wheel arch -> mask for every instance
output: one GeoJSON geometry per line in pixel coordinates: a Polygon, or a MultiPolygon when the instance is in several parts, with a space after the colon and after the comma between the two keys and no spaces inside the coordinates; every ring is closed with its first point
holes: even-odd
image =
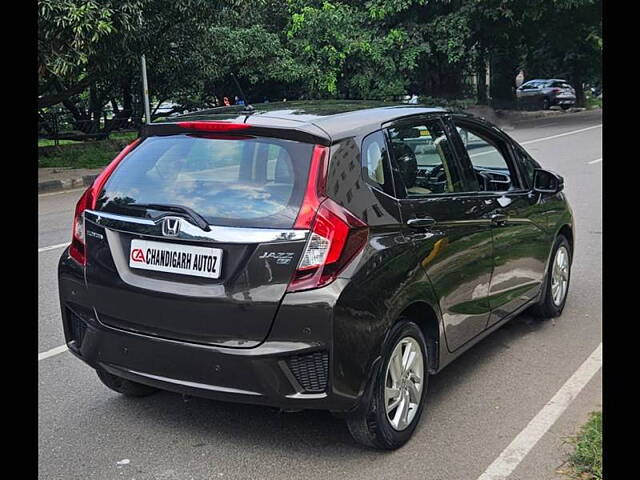
{"type": "Polygon", "coordinates": [[[426,301],[418,300],[405,307],[397,318],[396,323],[404,318],[411,320],[418,325],[422,332],[427,343],[428,350],[429,372],[434,373],[438,371],[440,362],[441,325],[440,319],[435,308],[426,301]]]}
{"type": "Polygon", "coordinates": [[[563,224],[558,231],[556,236],[561,235],[563,235],[568,240],[571,250],[572,255],[573,255],[574,249],[574,236],[572,227],[568,224],[563,224]]]}

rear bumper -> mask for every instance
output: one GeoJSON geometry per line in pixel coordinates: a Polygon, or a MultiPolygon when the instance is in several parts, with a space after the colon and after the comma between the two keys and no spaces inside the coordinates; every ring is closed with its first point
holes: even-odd
{"type": "MultiPolygon", "coordinates": [[[[140,383],[175,392],[227,401],[265,405],[286,409],[322,409],[343,412],[356,408],[359,397],[358,393],[334,388],[334,357],[332,337],[333,306],[341,291],[341,279],[328,287],[312,292],[302,292],[291,295],[292,299],[283,303],[269,335],[263,343],[253,348],[228,348],[161,338],[119,329],[101,323],[89,301],[82,271],[65,251],[60,259],[59,270],[59,289],[65,338],[70,351],[93,368],[102,368],[111,373],[140,383]],[[309,309],[310,295],[313,295],[314,308],[309,309]]],[[[361,384],[365,379],[358,379],[357,384],[361,384]]]]}
{"type": "Polygon", "coordinates": [[[574,97],[554,97],[556,98],[552,98],[551,104],[554,105],[571,105],[575,104],[576,98],[574,97]]]}

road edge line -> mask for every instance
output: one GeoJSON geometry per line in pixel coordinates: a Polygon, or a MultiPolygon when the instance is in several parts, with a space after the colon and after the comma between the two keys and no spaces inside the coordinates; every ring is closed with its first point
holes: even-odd
{"type": "Polygon", "coordinates": [[[590,355],[564,384],[527,425],[476,480],[506,480],[509,476],[562,414],[602,366],[602,343],[601,342],[590,355]]]}
{"type": "Polygon", "coordinates": [[[38,361],[40,361],[46,359],[64,352],[68,350],[67,345],[65,345],[67,344],[56,347],[44,352],[38,353],[38,361]]]}

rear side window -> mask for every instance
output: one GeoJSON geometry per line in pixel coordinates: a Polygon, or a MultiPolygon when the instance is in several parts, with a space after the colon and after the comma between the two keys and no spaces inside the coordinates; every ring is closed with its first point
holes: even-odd
{"type": "Polygon", "coordinates": [[[187,206],[203,216],[213,225],[253,227],[288,228],[293,227],[304,193],[313,145],[298,142],[262,137],[223,138],[214,136],[177,135],[148,138],[124,159],[106,183],[97,203],[97,209],[130,215],[142,215],[145,211],[134,204],[160,203],[187,206]]]}
{"type": "Polygon", "coordinates": [[[393,188],[388,167],[388,152],[384,135],[380,130],[367,136],[363,141],[361,150],[363,175],[366,182],[374,187],[393,196],[393,188]]]}

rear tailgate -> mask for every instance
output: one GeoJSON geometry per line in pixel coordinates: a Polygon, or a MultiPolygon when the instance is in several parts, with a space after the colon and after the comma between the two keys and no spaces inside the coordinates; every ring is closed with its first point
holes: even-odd
{"type": "Polygon", "coordinates": [[[94,210],[85,212],[87,252],[86,278],[92,302],[99,320],[107,325],[140,333],[189,342],[237,347],[254,347],[265,339],[304,248],[308,231],[292,229],[304,194],[313,144],[252,135],[234,136],[214,134],[182,134],[147,138],[126,157],[107,181],[94,210]],[[204,228],[188,214],[162,209],[166,205],[184,205],[201,215],[209,226],[204,228]]]}

